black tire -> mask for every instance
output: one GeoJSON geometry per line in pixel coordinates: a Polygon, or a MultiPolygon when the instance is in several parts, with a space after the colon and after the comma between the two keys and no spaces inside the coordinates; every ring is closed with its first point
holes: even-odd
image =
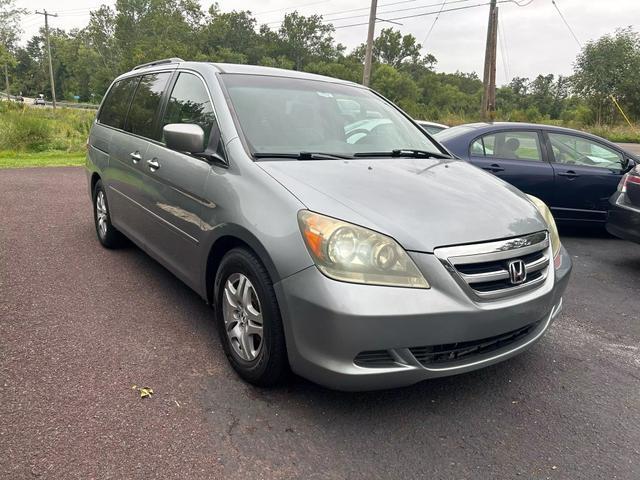
{"type": "Polygon", "coordinates": [[[283,383],[288,375],[289,368],[284,334],[280,312],[270,276],[261,262],[253,253],[243,248],[233,248],[223,258],[217,272],[214,284],[215,311],[216,321],[221,341],[226,355],[233,368],[243,379],[252,384],[263,387],[270,387],[283,383]],[[255,358],[251,361],[245,360],[235,351],[230,338],[226,331],[223,309],[223,298],[225,286],[229,279],[236,274],[244,275],[251,283],[258,299],[261,313],[263,334],[261,346],[255,358]]]}
{"type": "Polygon", "coordinates": [[[94,223],[96,232],[98,239],[102,246],[108,249],[113,249],[121,247],[124,242],[124,236],[111,224],[110,213],[106,193],[101,180],[98,180],[93,189],[93,205],[94,223]],[[100,194],[104,201],[105,216],[104,217],[104,224],[106,228],[103,230],[99,223],[99,213],[98,200],[100,194]]]}

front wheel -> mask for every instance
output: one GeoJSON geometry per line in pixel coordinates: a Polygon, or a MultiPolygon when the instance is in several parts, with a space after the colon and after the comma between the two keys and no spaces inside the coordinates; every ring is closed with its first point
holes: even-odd
{"type": "Polygon", "coordinates": [[[288,365],[284,335],[280,313],[272,283],[268,273],[258,258],[251,252],[242,248],[236,248],[227,253],[222,260],[215,279],[214,290],[216,320],[226,356],[237,373],[248,382],[261,386],[272,386],[282,382],[288,370],[288,365]]]}

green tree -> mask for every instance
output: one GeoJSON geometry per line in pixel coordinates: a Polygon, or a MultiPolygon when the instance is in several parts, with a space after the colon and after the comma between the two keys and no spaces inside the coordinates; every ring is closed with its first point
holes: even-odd
{"type": "Polygon", "coordinates": [[[281,52],[293,61],[295,70],[301,70],[305,64],[314,58],[321,58],[329,60],[335,59],[340,50],[334,46],[333,34],[334,30],[332,25],[323,24],[321,15],[313,15],[306,17],[295,11],[285,15],[284,20],[279,30],[278,35],[280,41],[281,52]]]}
{"type": "Polygon", "coordinates": [[[210,9],[203,28],[199,35],[204,53],[211,54],[213,58],[219,58],[232,63],[257,63],[261,56],[259,41],[259,36],[256,32],[256,21],[249,11],[243,11],[221,12],[217,4],[213,4],[210,9]]]}
{"type": "Polygon", "coordinates": [[[119,67],[120,71],[125,71],[138,64],[161,58],[174,57],[182,57],[189,58],[193,56],[197,38],[197,30],[204,15],[197,0],[117,0],[115,21],[114,38],[116,47],[121,53],[119,67]]]}
{"type": "Polygon", "coordinates": [[[596,117],[598,124],[605,120],[612,121],[615,114],[610,95],[614,95],[621,104],[625,106],[632,115],[640,115],[640,64],[640,35],[630,28],[618,30],[612,35],[606,35],[597,40],[586,44],[576,59],[572,84],[575,92],[586,99],[593,107],[596,112],[596,117]]]}
{"type": "Polygon", "coordinates": [[[399,102],[403,101],[407,104],[414,103],[418,100],[419,92],[418,87],[411,77],[407,74],[399,71],[391,66],[383,64],[377,66],[373,73],[372,83],[372,88],[378,91],[393,102],[399,102]]]}
{"type": "MultiPolygon", "coordinates": [[[[15,6],[15,0],[0,0],[0,64],[3,68],[3,76],[5,81],[1,83],[8,90],[10,90],[8,73],[10,68],[14,68],[17,62],[15,56],[15,49],[18,37],[21,31],[19,22],[20,18],[26,11],[15,6]]],[[[7,94],[11,93],[7,90],[7,94]]]]}

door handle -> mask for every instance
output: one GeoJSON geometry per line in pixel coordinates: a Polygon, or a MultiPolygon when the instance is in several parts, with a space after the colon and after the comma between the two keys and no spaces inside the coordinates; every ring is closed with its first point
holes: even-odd
{"type": "Polygon", "coordinates": [[[136,164],[142,159],[142,158],[141,154],[137,151],[130,153],[130,157],[135,165],[136,164]]]}
{"type": "Polygon", "coordinates": [[[483,169],[490,171],[495,173],[498,172],[504,171],[504,168],[497,164],[491,164],[491,165],[487,167],[483,167],[483,169]]]}
{"type": "Polygon", "coordinates": [[[160,168],[160,164],[158,162],[155,158],[151,159],[150,159],[146,162],[149,168],[152,172],[154,172],[160,168]]]}
{"type": "Polygon", "coordinates": [[[559,172],[558,175],[561,176],[568,177],[571,179],[575,178],[579,176],[576,172],[572,170],[568,170],[567,172],[559,172]]]}

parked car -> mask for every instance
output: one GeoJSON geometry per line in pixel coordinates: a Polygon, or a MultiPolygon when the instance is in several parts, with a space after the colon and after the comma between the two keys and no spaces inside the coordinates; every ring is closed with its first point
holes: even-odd
{"type": "Polygon", "coordinates": [[[606,225],[607,231],[615,236],[638,243],[640,243],[640,167],[636,167],[624,175],[621,180],[616,191],[610,199],[610,205],[609,214],[606,225]]]}
{"type": "Polygon", "coordinates": [[[43,97],[39,96],[34,99],[34,105],[46,105],[46,103],[43,97]]]}
{"type": "Polygon", "coordinates": [[[140,66],[114,80],[93,123],[88,143],[87,172],[98,240],[107,248],[117,247],[124,234],[212,304],[224,349],[233,368],[247,381],[263,386],[279,382],[290,367],[295,373],[329,387],[349,390],[386,388],[473,370],[515,356],[538,340],[558,314],[572,263],[560,242],[553,219],[544,203],[447,154],[399,109],[367,88],[348,82],[306,73],[253,66],[201,63],[170,59],[140,66]],[[347,129],[355,107],[358,112],[386,124],[369,124],[348,142],[347,129]]]}
{"type": "Polygon", "coordinates": [[[449,126],[442,124],[421,120],[416,120],[416,123],[430,134],[435,134],[449,128],[449,126]]]}
{"type": "Polygon", "coordinates": [[[602,224],[606,221],[609,198],[614,191],[622,176],[638,162],[638,158],[612,143],[597,136],[575,130],[552,126],[520,123],[478,123],[454,127],[436,134],[436,138],[458,157],[492,173],[526,193],[536,196],[549,205],[556,220],[562,222],[589,222],[602,224]]]}

